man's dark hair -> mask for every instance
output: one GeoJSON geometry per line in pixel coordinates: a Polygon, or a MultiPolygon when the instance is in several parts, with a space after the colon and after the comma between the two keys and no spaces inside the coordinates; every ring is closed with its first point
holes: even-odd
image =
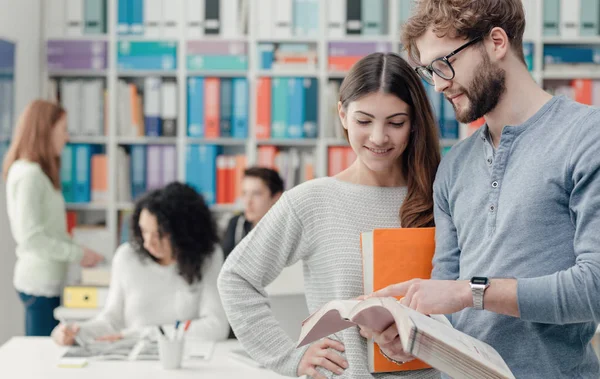
{"type": "Polygon", "coordinates": [[[278,172],[272,169],[263,167],[252,167],[245,170],[244,177],[253,177],[261,179],[264,183],[269,189],[272,196],[276,195],[284,191],[284,185],[283,181],[279,175],[278,172]]]}

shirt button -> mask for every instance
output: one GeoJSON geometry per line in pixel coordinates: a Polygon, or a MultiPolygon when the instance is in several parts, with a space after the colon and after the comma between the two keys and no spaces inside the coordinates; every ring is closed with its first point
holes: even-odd
{"type": "Polygon", "coordinates": [[[496,181],[492,182],[492,186],[493,188],[497,188],[498,187],[498,183],[499,182],[496,181]]]}
{"type": "Polygon", "coordinates": [[[491,211],[489,212],[494,212],[496,208],[495,207],[494,205],[490,205],[489,210],[491,211]]]}
{"type": "Polygon", "coordinates": [[[491,165],[493,161],[492,158],[487,158],[487,162],[490,166],[491,165]]]}

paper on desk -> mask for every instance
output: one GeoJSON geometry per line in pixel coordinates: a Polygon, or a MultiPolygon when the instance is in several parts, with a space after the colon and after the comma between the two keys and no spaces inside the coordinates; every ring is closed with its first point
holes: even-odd
{"type": "Polygon", "coordinates": [[[186,359],[190,359],[211,360],[212,356],[215,346],[215,342],[211,341],[206,341],[198,339],[190,338],[186,338],[185,345],[185,351],[184,356],[186,359]]]}

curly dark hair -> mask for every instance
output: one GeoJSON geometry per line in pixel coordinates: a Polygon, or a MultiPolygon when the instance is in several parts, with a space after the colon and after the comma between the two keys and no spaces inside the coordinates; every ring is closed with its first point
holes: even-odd
{"type": "Polygon", "coordinates": [[[212,215],[202,196],[187,184],[173,182],[162,188],[154,190],[146,194],[137,201],[131,220],[132,236],[132,246],[142,259],[149,258],[156,262],[158,260],[145,249],[141,230],[138,223],[142,210],[146,210],[156,217],[160,236],[169,236],[174,258],[177,262],[179,273],[189,284],[202,280],[202,268],[206,259],[212,255],[219,240],[217,233],[217,227],[212,215]]]}

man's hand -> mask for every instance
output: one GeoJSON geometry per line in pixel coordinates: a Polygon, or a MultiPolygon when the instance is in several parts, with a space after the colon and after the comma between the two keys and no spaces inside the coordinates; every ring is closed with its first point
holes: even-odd
{"type": "Polygon", "coordinates": [[[331,350],[329,348],[337,350],[341,352],[344,351],[344,345],[340,342],[325,338],[312,344],[306,351],[301,360],[298,366],[297,372],[298,376],[308,375],[312,378],[319,379],[326,379],[326,377],[319,373],[316,369],[319,366],[334,373],[334,374],[341,375],[345,369],[349,367],[347,362],[342,356],[331,350]]]}
{"type": "Polygon", "coordinates": [[[373,293],[371,296],[384,297],[403,297],[400,302],[406,306],[424,314],[451,314],[472,306],[472,292],[468,281],[464,280],[459,281],[449,280],[433,280],[413,279],[413,280],[391,285],[373,293]]]}
{"type": "Polygon", "coordinates": [[[394,360],[405,363],[414,359],[414,357],[404,352],[401,345],[397,328],[395,323],[380,333],[362,326],[360,326],[360,333],[364,338],[373,340],[380,348],[385,355],[394,360]]]}

